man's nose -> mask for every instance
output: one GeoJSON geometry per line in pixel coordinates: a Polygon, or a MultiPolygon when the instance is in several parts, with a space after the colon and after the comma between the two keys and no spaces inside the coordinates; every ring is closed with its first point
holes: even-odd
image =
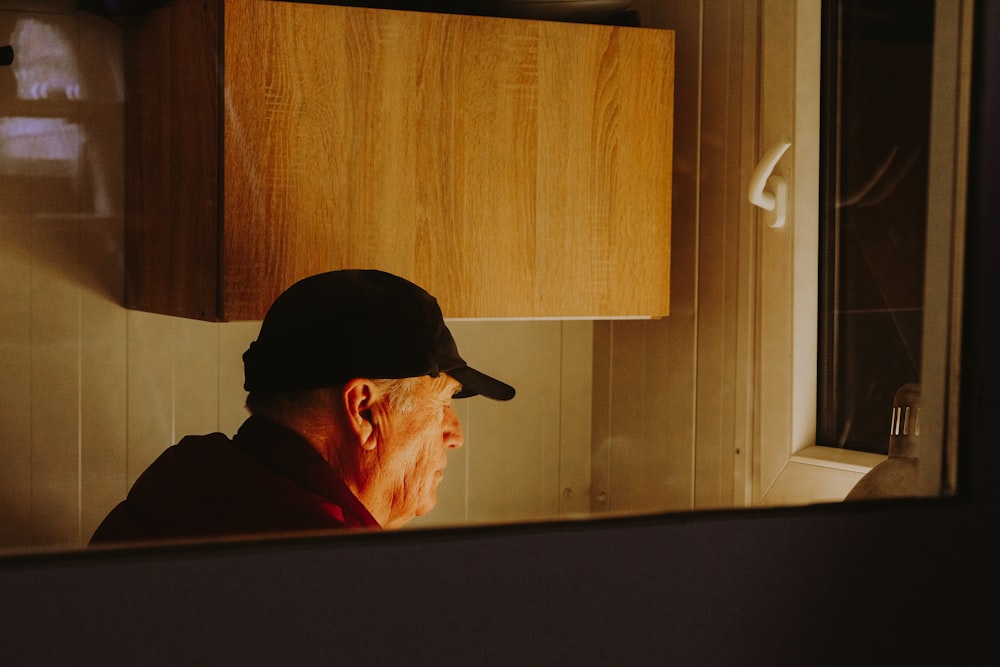
{"type": "Polygon", "coordinates": [[[444,439],[447,447],[452,448],[458,448],[464,445],[464,438],[459,418],[453,408],[449,406],[446,411],[444,434],[444,439]]]}

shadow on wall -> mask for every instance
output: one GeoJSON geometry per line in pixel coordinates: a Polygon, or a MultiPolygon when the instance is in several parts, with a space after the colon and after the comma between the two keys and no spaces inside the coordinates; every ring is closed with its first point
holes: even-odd
{"type": "Polygon", "coordinates": [[[0,18],[0,44],[8,45],[9,65],[0,67],[0,189],[4,194],[0,212],[7,221],[27,221],[30,225],[4,239],[9,251],[25,253],[34,262],[41,262],[71,282],[122,303],[123,172],[122,168],[124,84],[121,68],[121,28],[106,19],[84,13],[68,15],[15,15],[14,20],[0,18]]]}

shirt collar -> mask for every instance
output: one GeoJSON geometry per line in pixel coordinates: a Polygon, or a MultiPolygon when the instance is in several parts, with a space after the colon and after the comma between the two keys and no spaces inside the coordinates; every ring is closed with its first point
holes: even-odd
{"type": "Polygon", "coordinates": [[[278,474],[289,479],[341,509],[346,523],[358,527],[379,527],[378,523],[367,509],[321,456],[301,435],[280,424],[263,416],[253,415],[244,422],[233,439],[234,443],[248,455],[278,474]]]}

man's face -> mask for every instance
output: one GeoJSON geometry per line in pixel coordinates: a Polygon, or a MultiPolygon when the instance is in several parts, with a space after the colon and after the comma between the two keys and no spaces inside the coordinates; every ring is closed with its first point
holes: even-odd
{"type": "Polygon", "coordinates": [[[461,389],[460,383],[443,373],[438,378],[422,377],[410,409],[404,411],[390,410],[383,424],[380,458],[381,478],[390,486],[391,502],[390,517],[385,527],[398,527],[416,516],[424,515],[436,505],[436,487],[441,480],[446,463],[448,450],[462,446],[463,438],[458,418],[452,406],[452,396],[461,389]]]}

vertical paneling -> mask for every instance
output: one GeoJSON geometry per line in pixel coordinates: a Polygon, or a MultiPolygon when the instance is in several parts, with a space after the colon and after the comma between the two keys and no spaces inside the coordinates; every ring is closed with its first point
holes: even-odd
{"type": "MultiPolygon", "coordinates": [[[[128,433],[123,408],[127,403],[127,318],[124,309],[103,297],[85,291],[81,297],[81,312],[80,433],[81,538],[87,540],[111,507],[122,499],[128,487],[127,468],[128,433]]],[[[101,250],[85,245],[82,252],[99,254],[101,250]]]]}
{"type": "Polygon", "coordinates": [[[219,422],[219,328],[211,323],[187,319],[174,318],[171,323],[173,327],[173,400],[175,408],[173,427],[176,439],[188,434],[201,434],[217,431],[219,422]]]}
{"type": "MultiPolygon", "coordinates": [[[[27,131],[48,160],[38,161],[30,176],[30,196],[32,269],[30,278],[31,448],[31,502],[32,542],[39,544],[73,544],[79,540],[80,476],[80,398],[81,352],[80,348],[81,296],[74,284],[81,274],[79,247],[81,221],[77,216],[86,195],[84,152],[75,150],[85,141],[77,109],[69,106],[62,110],[61,124],[50,123],[47,130],[37,126],[27,131]]],[[[14,42],[32,57],[35,40],[47,39],[49,47],[71,59],[78,57],[78,23],[69,16],[37,16],[30,31],[24,30],[14,42]]],[[[21,70],[18,91],[23,94],[25,82],[34,85],[35,72],[21,70]]],[[[21,136],[22,152],[26,137],[21,136]]],[[[70,83],[70,70],[64,83],[70,83]]]]}
{"type": "MultiPolygon", "coordinates": [[[[25,546],[32,542],[31,488],[32,472],[31,447],[31,425],[32,387],[30,343],[31,331],[31,284],[32,259],[31,180],[18,175],[5,165],[0,171],[0,546],[25,546]]],[[[7,45],[22,13],[0,11],[0,41],[7,45]]],[[[2,96],[0,100],[0,123],[14,112],[13,96],[2,96]]],[[[17,87],[12,71],[8,68],[0,71],[6,85],[17,87]]]]}
{"type": "Polygon", "coordinates": [[[590,513],[592,431],[594,323],[586,321],[566,321],[561,324],[559,432],[559,516],[586,515],[590,513]]]}
{"type": "Polygon", "coordinates": [[[725,48],[704,48],[703,53],[702,122],[701,184],[699,237],[698,324],[697,444],[695,466],[695,507],[731,507],[734,500],[734,475],[738,445],[737,413],[743,405],[735,400],[741,382],[746,384],[736,356],[747,340],[746,333],[740,329],[740,291],[752,288],[752,275],[740,258],[748,253],[740,246],[752,238],[749,207],[745,202],[743,174],[749,172],[753,164],[744,160],[745,135],[753,136],[756,126],[752,108],[745,103],[743,55],[744,33],[742,3],[708,3],[704,4],[703,42],[725,48]]]}
{"type": "MultiPolygon", "coordinates": [[[[703,177],[699,203],[698,285],[698,325],[697,336],[698,372],[696,425],[697,439],[695,462],[695,504],[717,506],[723,497],[731,497],[731,477],[724,474],[732,467],[732,453],[725,446],[731,439],[723,440],[727,419],[732,402],[720,389],[725,379],[724,366],[728,343],[725,296],[738,265],[735,261],[735,248],[728,244],[727,230],[739,226],[725,223],[739,220],[738,215],[730,215],[735,192],[727,192],[727,179],[709,184],[703,177]]],[[[731,106],[739,91],[730,92],[732,72],[740,69],[727,50],[703,49],[703,70],[714,75],[702,77],[701,99],[704,108],[724,110],[718,113],[705,114],[702,119],[702,137],[715,140],[703,142],[700,159],[701,175],[724,173],[732,150],[738,150],[740,144],[723,141],[735,110],[731,106]]],[[[702,27],[704,43],[728,42],[733,28],[731,18],[738,8],[737,3],[705,3],[702,27]]]]}
{"type": "Polygon", "coordinates": [[[606,343],[611,364],[607,380],[609,386],[601,387],[595,379],[595,397],[601,389],[609,391],[606,408],[595,403],[595,415],[607,409],[607,431],[599,436],[595,427],[595,473],[605,477],[603,485],[595,485],[594,511],[610,511],[616,513],[654,512],[690,508],[693,482],[691,475],[693,448],[691,384],[691,352],[684,349],[684,339],[676,335],[685,331],[674,327],[667,320],[646,322],[616,322],[609,325],[607,337],[595,336],[595,344],[606,343]],[[597,467],[596,460],[606,461],[606,471],[597,467]]]}
{"type": "Polygon", "coordinates": [[[611,402],[613,367],[612,360],[612,323],[608,321],[597,321],[593,327],[592,409],[591,416],[591,469],[590,510],[596,513],[607,511],[611,454],[610,450],[612,419],[612,406],[611,402]]]}
{"type": "Polygon", "coordinates": [[[693,469],[696,401],[694,376],[695,364],[693,357],[682,352],[694,337],[696,329],[695,319],[682,317],[647,323],[645,332],[646,402],[644,415],[650,446],[656,448],[662,487],[657,490],[661,504],[660,511],[690,510],[697,481],[692,474],[693,469]]]}
{"type": "Polygon", "coordinates": [[[78,235],[75,223],[48,219],[41,225],[36,217],[32,230],[32,253],[53,263],[50,267],[41,262],[34,263],[31,278],[30,356],[31,370],[31,497],[33,540],[42,544],[61,544],[77,542],[78,537],[80,451],[79,446],[80,394],[80,294],[72,282],[77,266],[78,235]],[[61,270],[70,271],[68,276],[62,275],[61,270]]]}
{"type": "Polygon", "coordinates": [[[648,26],[676,30],[677,59],[685,64],[676,68],[675,87],[674,180],[672,207],[671,317],[645,324],[647,380],[645,417],[651,445],[658,448],[662,465],[658,470],[662,511],[686,510],[693,507],[696,481],[693,475],[696,440],[697,345],[700,311],[698,288],[700,265],[701,196],[702,191],[701,150],[707,139],[702,130],[703,103],[701,98],[703,82],[710,74],[703,70],[703,1],[685,0],[666,3],[649,0],[639,9],[648,26]]]}
{"type": "Polygon", "coordinates": [[[30,338],[31,295],[30,220],[19,214],[9,215],[0,206],[0,404],[3,408],[0,412],[0,546],[29,544],[31,533],[31,379],[30,338]]]}
{"type": "Polygon", "coordinates": [[[455,323],[452,328],[464,357],[487,372],[505,379],[517,389],[517,396],[509,402],[496,402],[478,397],[470,399],[469,412],[465,426],[468,443],[468,519],[473,522],[512,521],[555,517],[558,513],[560,380],[561,376],[561,326],[559,322],[533,322],[455,323]]]}
{"type": "Polygon", "coordinates": [[[128,359],[126,416],[128,445],[127,476],[129,486],[164,449],[174,443],[174,389],[173,318],[130,310],[127,315],[128,324],[127,355],[128,359]]]}
{"type": "Polygon", "coordinates": [[[59,54],[46,68],[19,66],[3,69],[5,94],[0,105],[3,150],[0,177],[2,184],[4,280],[8,282],[0,319],[4,319],[3,350],[10,376],[0,388],[4,401],[2,438],[5,495],[13,494],[4,516],[6,544],[75,544],[80,536],[80,465],[81,293],[72,285],[81,279],[80,237],[83,220],[79,214],[90,193],[85,150],[86,134],[80,123],[80,105],[58,103],[79,82],[75,72],[65,64],[78,59],[78,23],[69,16],[7,12],[0,15],[0,40],[11,43],[24,61],[59,54]],[[31,109],[23,100],[33,97],[48,98],[57,97],[48,116],[23,115],[31,109]]]}
{"type": "MultiPolygon", "coordinates": [[[[734,362],[735,374],[732,388],[734,453],[733,480],[733,502],[736,507],[749,506],[753,500],[754,428],[757,417],[754,397],[756,393],[754,363],[756,352],[756,295],[759,267],[756,262],[745,259],[755,257],[757,230],[751,225],[743,225],[736,235],[741,251],[737,279],[734,331],[736,338],[734,362]]],[[[742,94],[741,108],[743,117],[748,119],[758,107],[760,18],[757,2],[742,3],[742,29],[744,38],[741,53],[742,77],[739,84],[742,94]]],[[[755,137],[760,121],[741,127],[742,137],[741,171],[739,180],[741,187],[748,182],[747,166],[755,163],[757,156],[756,141],[748,139],[748,134],[755,137]]],[[[747,199],[740,198],[742,208],[739,219],[744,220],[753,217],[747,210],[747,199]]]]}
{"type": "Polygon", "coordinates": [[[644,420],[647,383],[647,369],[645,363],[645,322],[617,322],[612,325],[611,354],[614,370],[611,389],[610,437],[605,445],[609,450],[608,495],[608,511],[627,512],[649,509],[660,499],[661,491],[665,486],[663,478],[664,468],[651,464],[660,453],[653,442],[647,442],[647,426],[644,420]]]}
{"type": "Polygon", "coordinates": [[[124,84],[121,63],[121,33],[112,22],[87,14],[79,14],[79,68],[84,97],[93,104],[80,104],[81,124],[87,131],[87,149],[84,157],[88,186],[79,200],[80,221],[79,244],[80,270],[78,282],[80,297],[80,539],[87,540],[109,509],[119,502],[127,490],[127,429],[122,407],[127,403],[127,312],[121,308],[123,289],[123,172],[122,168],[124,84]]]}

